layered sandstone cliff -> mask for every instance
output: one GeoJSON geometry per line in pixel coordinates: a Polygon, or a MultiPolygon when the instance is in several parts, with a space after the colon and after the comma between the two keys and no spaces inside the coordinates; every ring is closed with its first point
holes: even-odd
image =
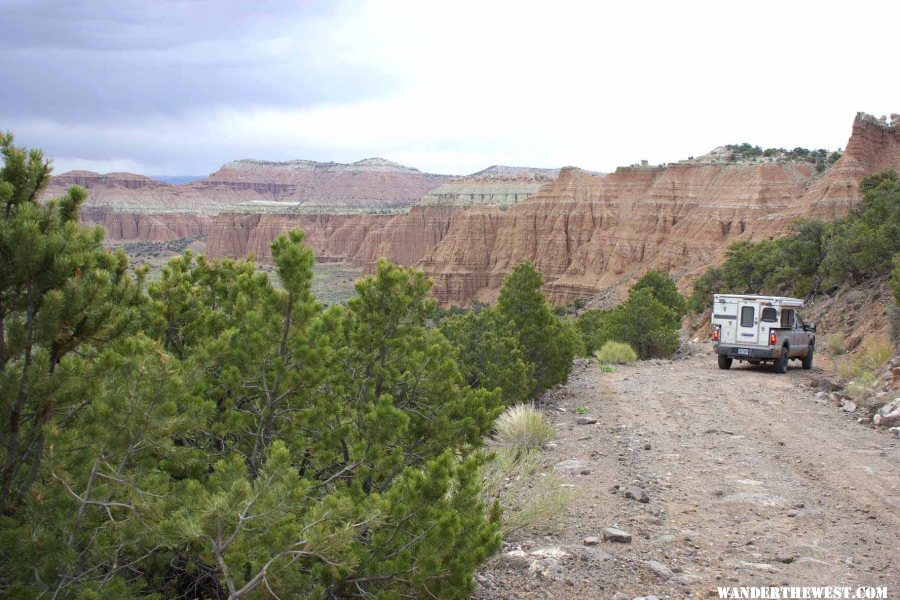
{"type": "Polygon", "coordinates": [[[303,208],[305,212],[326,212],[407,209],[429,191],[449,180],[448,176],[426,173],[380,158],[372,158],[349,164],[316,162],[303,160],[280,162],[242,160],[230,162],[206,179],[191,184],[211,194],[226,190],[241,194],[244,201],[264,201],[287,202],[303,208]]]}
{"type": "MultiPolygon", "coordinates": [[[[139,175],[124,173],[99,174],[87,171],[72,171],[53,178],[44,197],[60,195],[71,185],[80,185],[88,189],[88,199],[84,208],[85,222],[103,225],[110,241],[165,241],[208,234],[214,216],[232,211],[254,214],[302,214],[313,215],[355,213],[396,213],[405,211],[428,192],[449,180],[448,176],[425,173],[383,159],[373,158],[349,164],[302,161],[276,162],[245,160],[229,163],[208,177],[186,184],[172,185],[139,175]]],[[[218,240],[215,246],[220,257],[234,255],[218,240]]],[[[373,222],[387,221],[377,217],[373,222]]],[[[272,224],[271,231],[279,229],[272,224]]]]}
{"type": "Polygon", "coordinates": [[[544,275],[548,296],[558,305],[605,290],[622,289],[650,267],[671,272],[685,288],[735,240],[769,238],[783,234],[797,217],[835,218],[860,201],[859,180],[884,168],[900,169],[900,116],[880,120],[860,113],[854,121],[851,138],[841,159],[820,175],[811,163],[779,160],[740,162],[692,160],[660,167],[631,166],[604,176],[571,167],[560,170],[493,167],[470,176],[457,178],[427,174],[377,158],[344,165],[338,163],[234,161],[204,180],[173,186],[137,175],[72,172],[54,179],[49,193],[59,193],[72,183],[86,186],[90,194],[85,219],[105,226],[113,240],[165,240],[209,234],[207,250],[212,258],[255,256],[261,263],[270,263],[269,245],[277,236],[292,229],[303,229],[319,260],[345,262],[370,273],[379,257],[421,268],[435,281],[434,293],[444,305],[495,299],[502,279],[521,261],[532,260],[544,275]]]}
{"type": "Polygon", "coordinates": [[[446,237],[418,263],[435,281],[435,294],[442,303],[461,304],[473,299],[492,300],[503,278],[520,262],[532,260],[545,277],[547,294],[554,303],[565,303],[617,284],[651,267],[682,273],[712,260],[718,251],[745,233],[749,223],[768,213],[783,210],[802,197],[811,174],[809,165],[671,165],[667,167],[621,168],[610,175],[590,175],[576,168],[565,168],[555,182],[546,185],[533,197],[506,210],[494,208],[471,209],[456,216],[446,237]]]}
{"type": "Polygon", "coordinates": [[[846,151],[833,167],[820,176],[810,163],[777,162],[752,164],[671,164],[666,167],[628,167],[609,175],[592,175],[571,167],[563,170],[557,180],[544,186],[531,198],[507,209],[478,206],[455,215],[448,233],[418,264],[435,282],[434,293],[443,304],[464,304],[474,299],[489,301],[495,298],[503,278],[521,261],[532,260],[545,277],[545,290],[553,303],[562,304],[611,288],[623,288],[648,269],[670,271],[685,289],[708,265],[717,261],[731,243],[744,239],[767,239],[783,233],[796,217],[835,218],[860,201],[859,179],[884,168],[900,169],[897,115],[890,122],[858,114],[846,151]]]}
{"type": "Polygon", "coordinates": [[[536,193],[544,183],[555,180],[559,174],[559,169],[540,169],[513,167],[495,165],[484,170],[460,179],[453,180],[431,191],[420,200],[419,206],[447,206],[466,207],[474,205],[495,205],[499,206],[515,204],[536,193]]]}
{"type": "MultiPolygon", "coordinates": [[[[302,228],[320,260],[341,260],[371,273],[378,259],[384,258],[401,265],[414,265],[447,234],[453,215],[473,205],[509,205],[523,200],[536,192],[542,184],[553,180],[559,170],[506,167],[492,167],[474,175],[450,180],[425,194],[418,204],[394,215],[354,213],[353,219],[328,219],[329,224],[338,221],[347,225],[330,229],[307,212],[308,205],[291,208],[277,215],[272,214],[272,206],[261,203],[247,203],[235,206],[215,219],[210,231],[208,250],[211,257],[242,256],[252,252],[261,263],[266,264],[272,259],[267,246],[279,235],[292,228],[302,228]],[[332,236],[326,247],[325,240],[318,242],[320,231],[332,236]]],[[[389,213],[392,206],[379,205],[375,210],[389,213]]]]}
{"type": "Polygon", "coordinates": [[[838,161],[818,180],[812,186],[804,197],[801,210],[807,216],[829,219],[845,214],[849,207],[858,203],[861,198],[859,183],[864,176],[889,168],[896,169],[900,168],[900,115],[892,114],[889,120],[885,117],[878,119],[864,113],[858,113],[854,121],[852,133],[844,153],[838,161]]]}
{"type": "Polygon", "coordinates": [[[271,264],[270,244],[279,236],[295,229],[303,230],[306,243],[314,250],[317,260],[325,262],[354,262],[367,237],[374,231],[381,229],[392,219],[392,215],[358,214],[302,214],[224,213],[216,217],[211,226],[206,250],[210,258],[243,258],[252,255],[261,264],[271,264]]]}
{"type": "Polygon", "coordinates": [[[113,243],[139,241],[148,241],[161,242],[208,235],[212,220],[212,216],[205,214],[175,213],[149,213],[111,210],[107,208],[86,207],[81,211],[84,223],[102,225],[106,232],[106,240],[113,243]]]}

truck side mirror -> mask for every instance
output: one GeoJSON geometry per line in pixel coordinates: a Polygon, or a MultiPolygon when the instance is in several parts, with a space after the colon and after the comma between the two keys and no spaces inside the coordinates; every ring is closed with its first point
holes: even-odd
{"type": "Polygon", "coordinates": [[[815,322],[809,322],[811,323],[807,323],[804,329],[807,331],[812,332],[816,332],[816,326],[815,322]]]}

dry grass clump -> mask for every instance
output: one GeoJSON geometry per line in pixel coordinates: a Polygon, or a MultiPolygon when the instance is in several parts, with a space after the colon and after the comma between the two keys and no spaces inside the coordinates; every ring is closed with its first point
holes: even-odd
{"type": "Polygon", "coordinates": [[[556,516],[563,513],[565,508],[578,494],[574,488],[565,484],[560,476],[554,472],[543,468],[539,452],[523,453],[507,448],[501,448],[494,453],[490,461],[482,467],[483,498],[487,507],[498,501],[503,511],[501,518],[501,531],[505,539],[518,530],[544,524],[556,516]]]}
{"type": "Polygon", "coordinates": [[[847,393],[855,399],[860,397],[875,383],[877,378],[876,372],[894,353],[894,344],[884,337],[870,337],[865,339],[860,350],[853,357],[849,357],[838,365],[838,372],[842,378],[848,380],[847,393]]]}
{"type": "Polygon", "coordinates": [[[541,449],[555,434],[554,428],[546,420],[543,413],[531,405],[521,404],[510,407],[496,419],[494,426],[495,433],[489,444],[494,450],[489,459],[481,468],[483,501],[488,508],[496,503],[502,508],[501,527],[504,539],[517,530],[542,524],[561,513],[577,493],[573,488],[564,484],[561,477],[543,465],[541,449]]]}
{"type": "Polygon", "coordinates": [[[594,353],[595,358],[602,364],[629,364],[636,361],[638,357],[634,349],[628,344],[610,340],[604,343],[602,347],[594,353]]]}
{"type": "Polygon", "coordinates": [[[846,350],[845,345],[845,340],[843,335],[839,333],[835,333],[828,336],[826,343],[828,349],[835,355],[839,355],[844,354],[846,350]]]}
{"type": "Polygon", "coordinates": [[[555,433],[553,426],[547,423],[542,412],[530,405],[521,404],[510,407],[499,416],[494,425],[495,433],[493,439],[494,444],[507,448],[526,451],[541,448],[552,439],[555,433]]]}

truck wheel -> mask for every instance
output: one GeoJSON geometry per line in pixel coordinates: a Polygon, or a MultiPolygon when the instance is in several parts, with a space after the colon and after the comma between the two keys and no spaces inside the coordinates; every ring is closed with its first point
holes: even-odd
{"type": "Polygon", "coordinates": [[[720,369],[727,370],[731,368],[733,360],[731,357],[724,355],[719,354],[718,357],[718,366],[720,369]]]}
{"type": "Polygon", "coordinates": [[[774,371],[777,373],[782,374],[786,373],[788,369],[789,355],[789,346],[785,345],[782,349],[781,355],[779,357],[774,363],[774,371]]]}
{"type": "Polygon", "coordinates": [[[805,371],[811,369],[813,364],[814,344],[810,344],[808,350],[807,355],[803,358],[802,363],[802,367],[805,371]]]}

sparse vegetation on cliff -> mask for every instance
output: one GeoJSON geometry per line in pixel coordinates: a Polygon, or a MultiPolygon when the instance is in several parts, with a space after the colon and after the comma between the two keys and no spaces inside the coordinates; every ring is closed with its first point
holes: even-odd
{"type": "Polygon", "coordinates": [[[730,144],[724,147],[729,161],[742,161],[758,159],[762,157],[767,159],[797,161],[815,164],[818,172],[822,172],[838,160],[842,154],[840,150],[831,152],[822,148],[814,150],[799,147],[789,150],[782,148],[768,148],[764,150],[758,145],[754,146],[748,143],[730,144]]]}
{"type": "Polygon", "coordinates": [[[894,256],[893,261],[894,266],[892,274],[892,284],[894,295],[894,304],[890,307],[889,312],[891,331],[891,335],[895,342],[900,342],[900,252],[894,256]]]}
{"type": "Polygon", "coordinates": [[[798,223],[790,235],[775,240],[758,242],[741,242],[730,246],[723,265],[710,268],[696,283],[689,302],[690,308],[697,312],[705,310],[713,293],[766,293],[805,296],[836,287],[846,283],[857,284],[876,277],[886,276],[891,272],[892,260],[900,251],[900,182],[896,171],[888,170],[862,179],[863,202],[845,218],[829,223],[810,221],[798,223]]]}

